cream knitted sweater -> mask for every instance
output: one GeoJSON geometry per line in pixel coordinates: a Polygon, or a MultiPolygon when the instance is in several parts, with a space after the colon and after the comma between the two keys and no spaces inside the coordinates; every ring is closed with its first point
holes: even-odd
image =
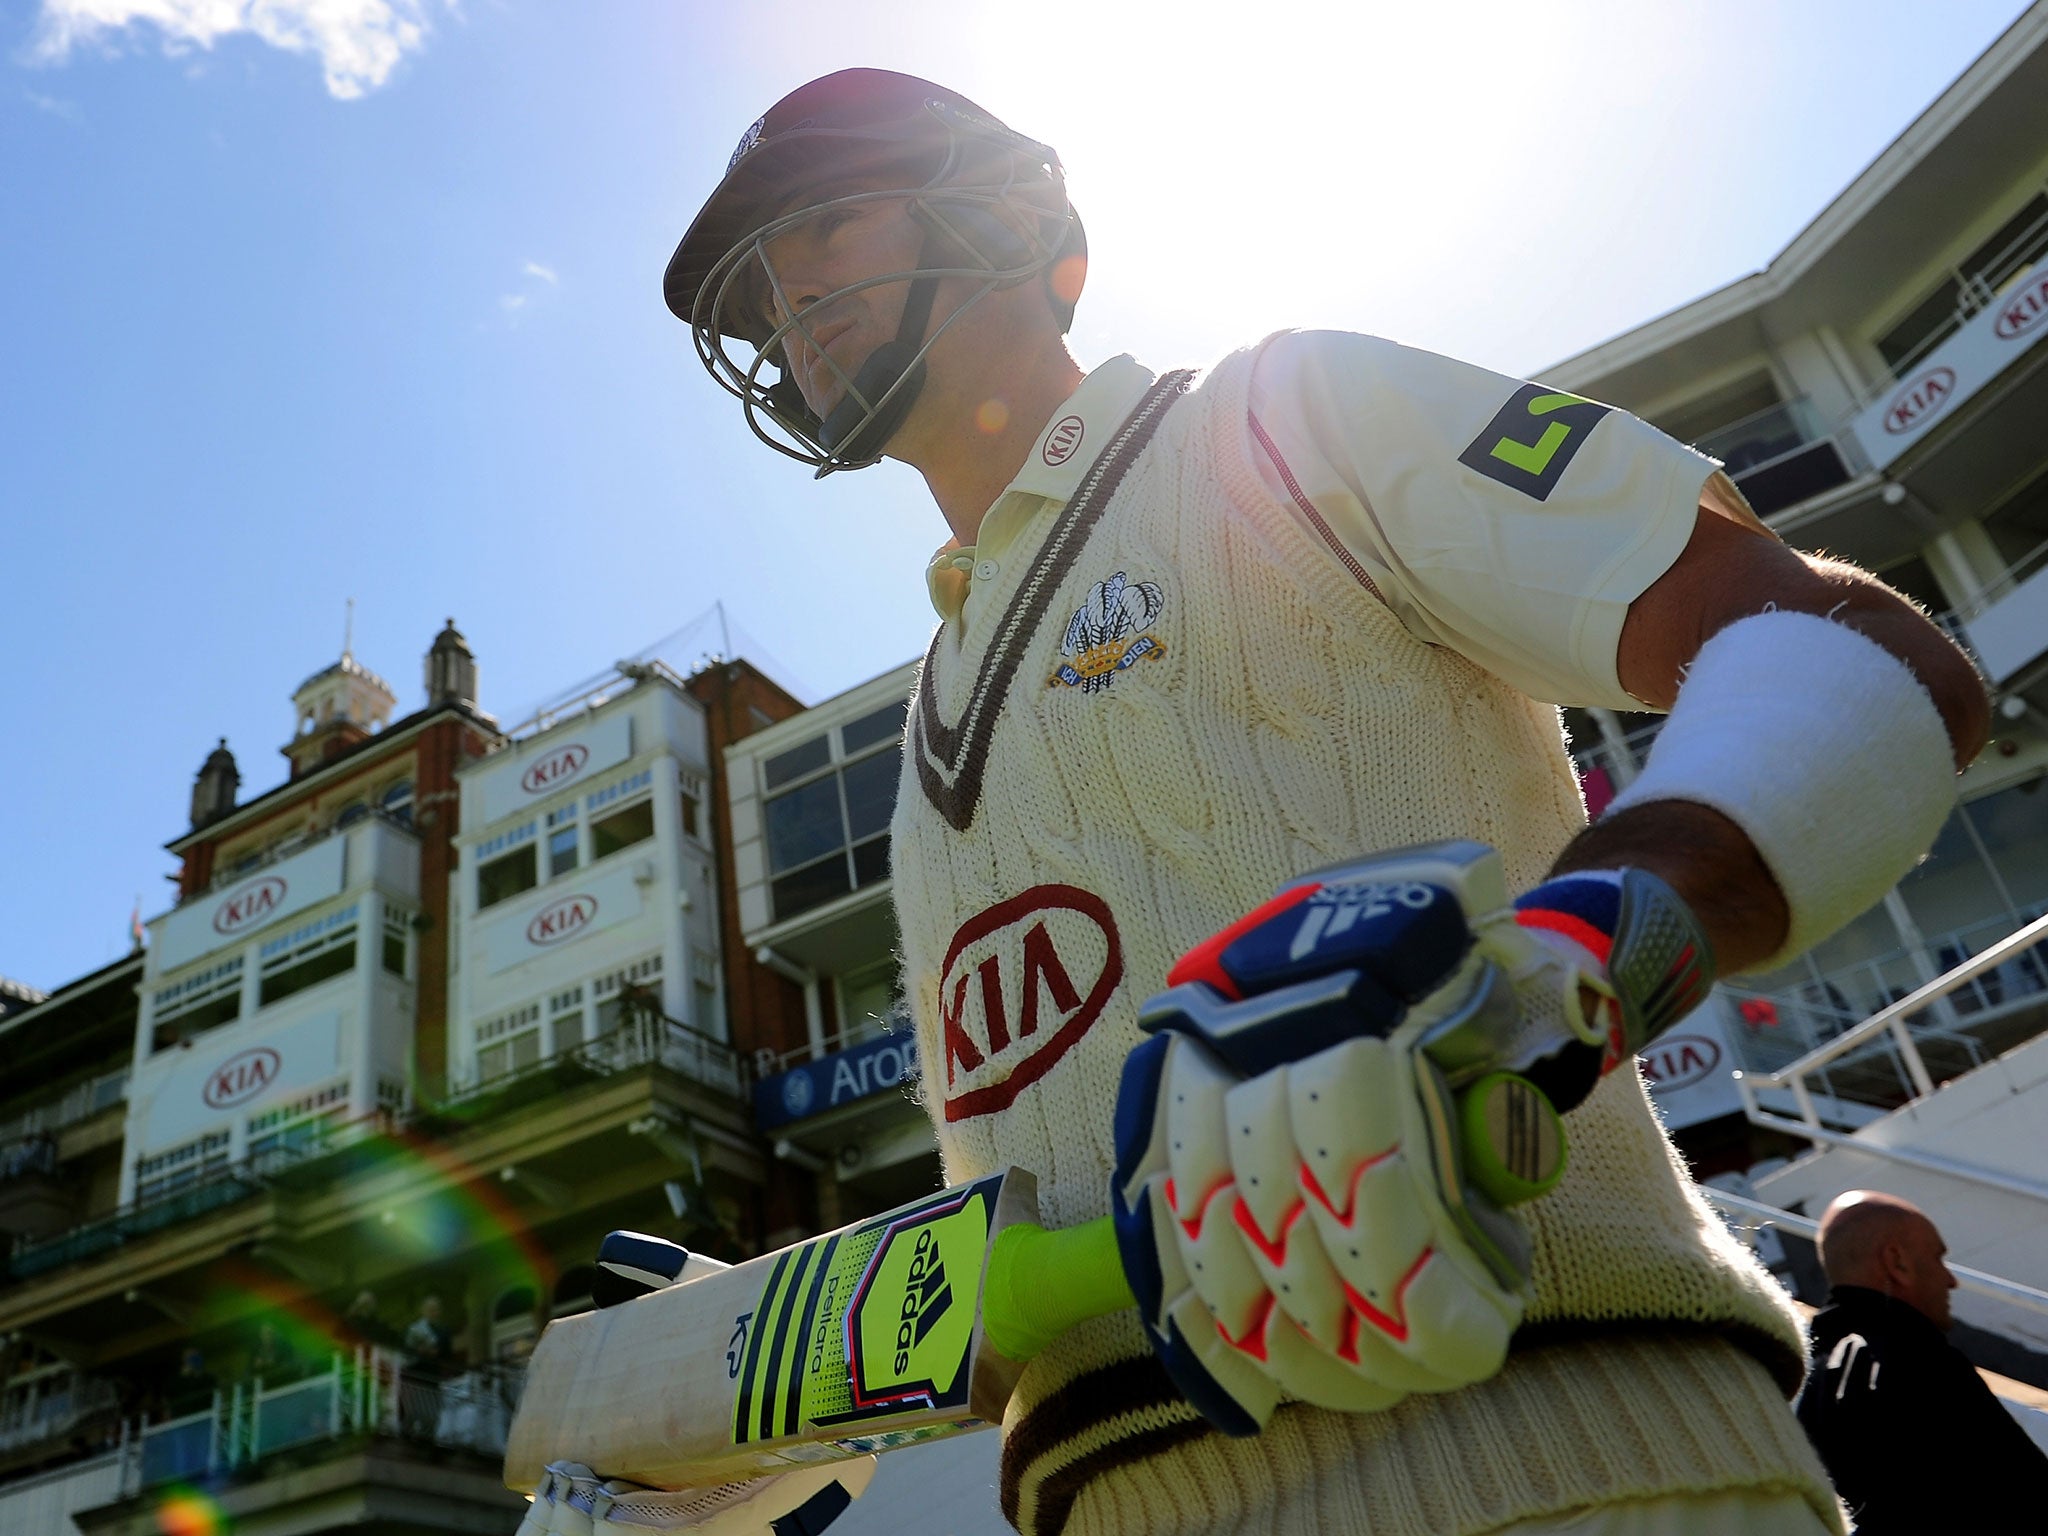
{"type": "MultiPolygon", "coordinates": [[[[1136,1012],[1181,952],[1262,901],[1284,877],[1375,849],[1461,835],[1498,847],[1513,888],[1536,883],[1584,817],[1555,710],[1514,692],[1452,651],[1421,644],[1267,494],[1252,455],[1245,396],[1255,353],[1233,355],[1191,393],[1187,374],[1164,377],[1067,503],[1018,536],[1018,548],[970,645],[950,623],[936,635],[914,698],[893,832],[893,884],[925,1083],[950,1182],[1016,1163],[1035,1172],[1048,1225],[1070,1226],[1106,1211],[1113,1108],[1123,1056],[1139,1041],[1136,1012]]],[[[1798,1489],[1832,1524],[1839,1520],[1827,1480],[1785,1404],[1803,1365],[1800,1324],[1782,1295],[1695,1196],[1634,1075],[1616,1073],[1570,1118],[1570,1168],[1559,1190],[1529,1208],[1537,1296],[1507,1369],[1491,1382],[1360,1417],[1289,1405],[1251,1442],[1216,1436],[1172,1390],[1130,1314],[1077,1328],[1028,1368],[1004,1424],[1003,1511],[1025,1533],[1348,1530],[1382,1536],[1455,1536],[1608,1500],[1740,1487],[1798,1489]]]]}

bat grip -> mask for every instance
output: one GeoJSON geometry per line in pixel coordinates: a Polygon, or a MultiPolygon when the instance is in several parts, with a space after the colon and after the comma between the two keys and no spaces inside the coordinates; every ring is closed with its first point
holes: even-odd
{"type": "Polygon", "coordinates": [[[1002,1356],[1019,1363],[1032,1359],[1060,1335],[1080,1322],[1135,1306],[1135,1299],[1124,1273],[1110,1217],[1105,1216],[1073,1228],[1050,1231],[1028,1222],[1007,1226],[995,1240],[984,1285],[982,1317],[985,1339],[1002,1356]]]}

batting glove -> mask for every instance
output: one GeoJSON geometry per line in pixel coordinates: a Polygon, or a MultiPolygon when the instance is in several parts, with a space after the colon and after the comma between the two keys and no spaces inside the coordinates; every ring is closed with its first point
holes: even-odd
{"type": "Polygon", "coordinates": [[[1627,1050],[1629,1005],[1602,965],[1587,901],[1529,909],[1587,924],[1529,922],[1508,905],[1497,854],[1469,841],[1402,851],[1305,878],[1183,959],[1142,1017],[1153,1036],[1128,1059],[1118,1105],[1114,1215],[1125,1266],[1155,1348],[1181,1388],[1220,1429],[1253,1434],[1284,1396],[1355,1412],[1387,1407],[1410,1392],[1452,1390],[1497,1372],[1528,1297],[1529,1238],[1505,1207],[1548,1189],[1562,1171],[1563,1143],[1552,1106],[1574,1106],[1627,1050]]]}

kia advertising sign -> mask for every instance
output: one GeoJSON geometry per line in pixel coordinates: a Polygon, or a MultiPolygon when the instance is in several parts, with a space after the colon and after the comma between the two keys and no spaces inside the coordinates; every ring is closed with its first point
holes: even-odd
{"type": "Polygon", "coordinates": [[[159,976],[251,936],[344,890],[346,837],[337,834],[220,890],[188,902],[157,922],[154,937],[155,973],[159,976]]]}
{"type": "Polygon", "coordinates": [[[1668,1129],[1677,1129],[1741,1111],[1741,1102],[1731,1074],[1739,1067],[1726,1032],[1727,1005],[1718,996],[1685,1018],[1671,1031],[1652,1042],[1638,1057],[1643,1077],[1668,1129]]]}
{"type": "Polygon", "coordinates": [[[610,868],[573,875],[484,914],[480,923],[485,973],[494,974],[547,954],[576,949],[591,935],[612,930],[640,916],[643,910],[642,890],[632,872],[644,860],[624,855],[610,868]]]}
{"type": "Polygon", "coordinates": [[[609,718],[558,727],[501,756],[464,783],[463,795],[480,797],[481,819],[464,821],[471,830],[533,807],[569,786],[591,785],[604,771],[628,760],[632,754],[632,716],[622,713],[609,718]]]}
{"type": "Polygon", "coordinates": [[[1964,323],[1960,329],[1919,363],[1913,372],[1867,407],[1852,423],[1853,432],[1876,468],[1883,469],[1939,424],[1953,418],[1960,406],[2048,333],[2048,273],[2036,272],[1964,323]]]}
{"type": "Polygon", "coordinates": [[[219,1030],[226,1038],[216,1045],[210,1035],[194,1046],[153,1055],[137,1072],[131,1088],[131,1102],[140,1116],[140,1145],[129,1149],[133,1157],[176,1146],[327,1084],[345,1069],[341,1060],[341,1013],[331,1009],[280,1029],[267,1029],[253,1039],[246,1025],[219,1030]]]}

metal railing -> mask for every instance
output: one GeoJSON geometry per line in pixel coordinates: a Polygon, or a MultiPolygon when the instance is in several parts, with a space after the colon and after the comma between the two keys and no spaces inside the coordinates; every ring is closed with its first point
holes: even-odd
{"type": "Polygon", "coordinates": [[[580,1069],[599,1077],[655,1063],[739,1098],[749,1086],[745,1062],[733,1048],[673,1018],[644,1009],[621,1021],[618,1027],[581,1044],[504,1073],[474,1078],[448,1096],[447,1106],[470,1103],[542,1075],[580,1069]]]}
{"type": "MultiPolygon", "coordinates": [[[[1711,1186],[1701,1185],[1701,1193],[1724,1213],[1788,1231],[1810,1240],[1818,1237],[1819,1223],[1813,1219],[1711,1186]]],[[[1961,1289],[2018,1306],[2048,1316],[2048,1292],[1950,1261],[1945,1262],[1961,1289]]],[[[1757,1228],[1731,1225],[1737,1236],[1754,1247],[1757,1228]]]]}
{"type": "Polygon", "coordinates": [[[124,1066],[72,1087],[61,1096],[0,1119],[0,1147],[38,1135],[50,1135],[89,1118],[124,1101],[129,1069],[124,1066]]]}
{"type": "Polygon", "coordinates": [[[145,1202],[139,1202],[41,1239],[19,1239],[0,1274],[0,1278],[23,1279],[119,1247],[125,1242],[258,1194],[267,1186],[264,1179],[244,1165],[215,1170],[200,1179],[145,1202]]]}
{"type": "Polygon", "coordinates": [[[65,1435],[85,1420],[118,1406],[118,1388],[110,1381],[73,1372],[16,1388],[0,1399],[0,1452],[65,1435]]]}
{"type": "Polygon", "coordinates": [[[259,1379],[216,1392],[208,1406],[154,1423],[146,1418],[124,1427],[123,1493],[126,1497],[168,1482],[193,1481],[256,1465],[279,1451],[354,1436],[389,1435],[500,1456],[525,1377],[524,1366],[492,1365],[440,1377],[407,1367],[397,1351],[361,1346],[352,1352],[334,1354],[326,1365],[309,1375],[274,1386],[259,1379]]]}
{"type": "MultiPolygon", "coordinates": [[[[1866,1019],[1773,1072],[1737,1072],[1734,1077],[1750,1122],[1819,1140],[1836,1139],[1836,1133],[1822,1123],[1809,1081],[1849,1055],[1885,1037],[1904,1069],[1909,1101],[1931,1094],[1935,1086],[1909,1022],[1915,1015],[2013,961],[2027,955],[2048,936],[2048,915],[2036,919],[1979,953],[1879,1010],[1866,1019]],[[1789,1089],[1800,1114],[1797,1120],[1761,1108],[1756,1095],[1766,1089],[1789,1089]]],[[[1897,1149],[1881,1149],[1886,1154],[1896,1154],[1897,1149]]]]}

